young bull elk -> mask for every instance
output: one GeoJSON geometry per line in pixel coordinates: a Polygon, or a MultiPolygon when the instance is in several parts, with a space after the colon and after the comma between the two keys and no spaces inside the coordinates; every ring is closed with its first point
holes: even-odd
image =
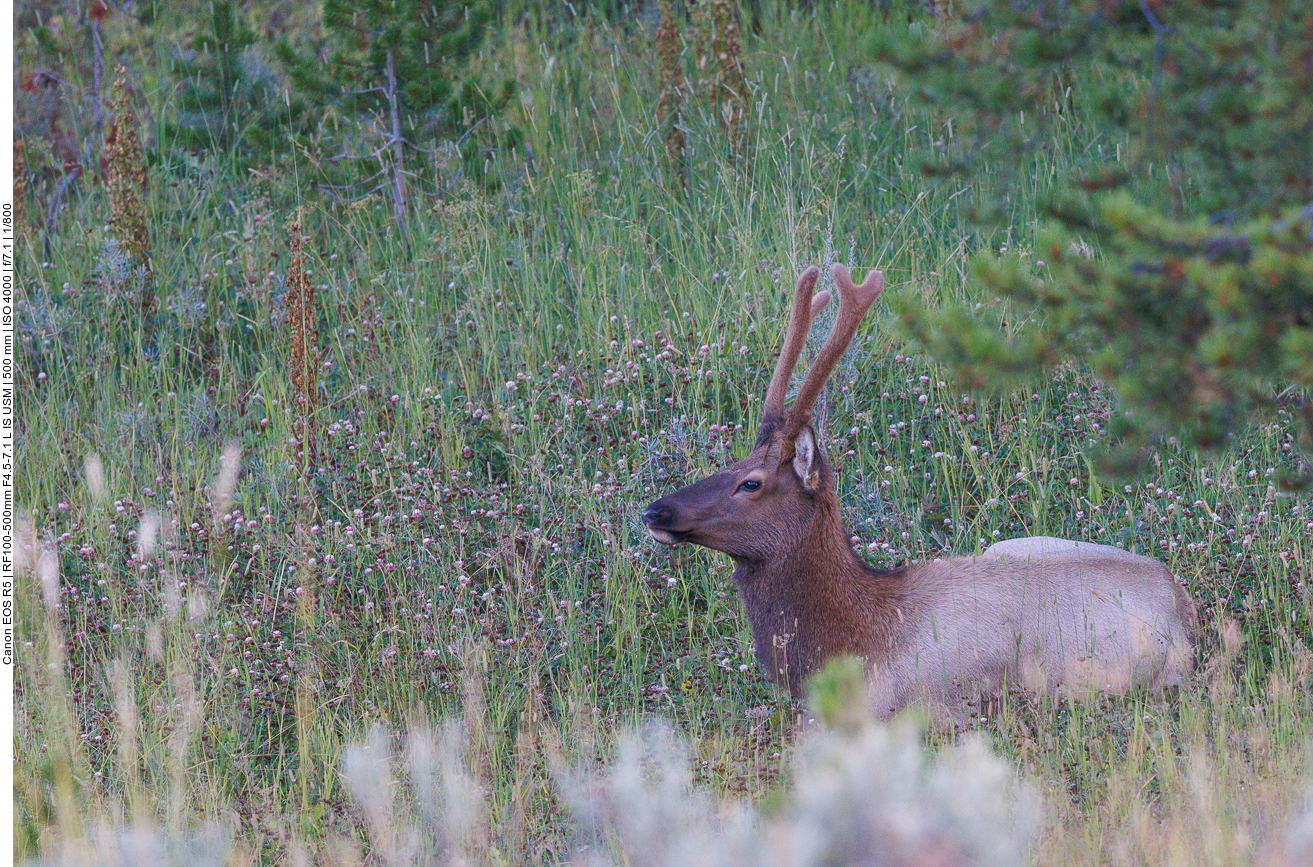
{"type": "Polygon", "coordinates": [[[1012,684],[1043,692],[1128,689],[1139,684],[1154,689],[1178,683],[1191,667],[1195,615],[1190,597],[1162,563],[1109,546],[1045,537],[1005,540],[979,555],[908,565],[882,572],[868,567],[850,547],[825,454],[810,421],[813,405],[868,309],[883,290],[882,273],[873,270],[856,286],[846,268],[836,264],[832,272],[841,301],[837,319],[790,408],[785,408],[786,392],[815,313],[829,300],[828,292],[812,297],[819,271],[811,267],[800,276],[784,343],[767,392],[755,446],[747,457],[724,470],[653,502],[641,515],[651,535],[662,544],[694,543],[728,554],[735,562],[733,577],[752,625],[757,659],[770,676],[797,696],[805,678],[831,656],[850,653],[866,660],[874,712],[884,717],[917,700],[962,722],[965,707],[1012,684]]]}

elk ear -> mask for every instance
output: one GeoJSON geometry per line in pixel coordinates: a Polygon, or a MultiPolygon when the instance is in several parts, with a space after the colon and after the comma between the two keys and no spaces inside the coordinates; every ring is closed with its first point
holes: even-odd
{"type": "Polygon", "coordinates": [[[810,425],[801,429],[795,438],[794,445],[793,469],[807,491],[814,492],[820,487],[819,461],[817,459],[817,449],[814,433],[810,425]]]}

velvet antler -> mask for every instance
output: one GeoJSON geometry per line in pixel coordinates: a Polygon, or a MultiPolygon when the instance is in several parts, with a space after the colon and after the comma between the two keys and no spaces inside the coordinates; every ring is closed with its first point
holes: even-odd
{"type": "MultiPolygon", "coordinates": [[[[785,440],[792,440],[810,420],[813,406],[825,383],[852,340],[862,318],[884,288],[883,274],[877,270],[869,271],[861,285],[855,285],[847,268],[836,263],[833,267],[834,284],[839,293],[839,312],[830,334],[811,367],[787,415],[785,440]]],[[[792,337],[793,323],[791,319],[790,332],[792,337]]],[[[798,315],[795,305],[794,318],[798,315]]]]}
{"type": "Polygon", "coordinates": [[[761,430],[766,434],[784,418],[784,404],[791,378],[807,336],[812,319],[829,299],[829,292],[823,292],[813,298],[813,292],[819,276],[819,269],[814,266],[805,270],[798,278],[792,310],[783,345],[766,395],[762,413],[761,430]]]}

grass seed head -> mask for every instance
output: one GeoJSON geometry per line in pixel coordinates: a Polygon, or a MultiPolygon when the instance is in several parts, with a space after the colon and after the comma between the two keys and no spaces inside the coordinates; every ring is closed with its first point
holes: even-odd
{"type": "Polygon", "coordinates": [[[34,520],[31,514],[24,509],[20,509],[16,522],[14,544],[14,570],[16,574],[21,575],[34,568],[38,558],[34,520]]]}
{"type": "Polygon", "coordinates": [[[240,469],[242,453],[241,444],[234,439],[225,443],[220,459],[220,470],[213,489],[211,503],[213,518],[218,527],[223,514],[230,504],[240,469]]]}
{"type": "Polygon", "coordinates": [[[160,530],[160,515],[151,509],[143,513],[138,530],[136,555],[139,563],[145,563],[155,552],[160,530]]]}
{"type": "Polygon", "coordinates": [[[85,456],[83,466],[87,486],[92,502],[99,505],[107,501],[107,491],[103,461],[98,453],[90,452],[85,456]]]}
{"type": "Polygon", "coordinates": [[[60,594],[59,579],[59,561],[57,551],[53,543],[42,544],[37,560],[36,569],[41,588],[43,601],[48,611],[52,613],[57,609],[60,594]]]}

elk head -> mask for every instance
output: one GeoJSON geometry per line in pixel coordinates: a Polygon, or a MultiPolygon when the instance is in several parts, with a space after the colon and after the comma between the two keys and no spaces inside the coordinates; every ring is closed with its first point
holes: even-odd
{"type": "Polygon", "coordinates": [[[820,270],[811,266],[798,279],[785,340],[766,395],[755,445],[750,455],[722,471],[660,499],[648,506],[641,516],[651,535],[661,544],[693,543],[726,553],[739,562],[770,561],[798,550],[814,521],[819,500],[832,496],[829,466],[811,423],[813,406],[831,372],[850,343],[863,316],[884,288],[881,272],[872,269],[860,285],[854,284],[846,267],[836,264],[833,268],[834,283],[839,293],[839,312],[831,332],[812,365],[791,407],[785,408],[786,394],[813,318],[829,299],[828,291],[813,296],[820,270]]]}

